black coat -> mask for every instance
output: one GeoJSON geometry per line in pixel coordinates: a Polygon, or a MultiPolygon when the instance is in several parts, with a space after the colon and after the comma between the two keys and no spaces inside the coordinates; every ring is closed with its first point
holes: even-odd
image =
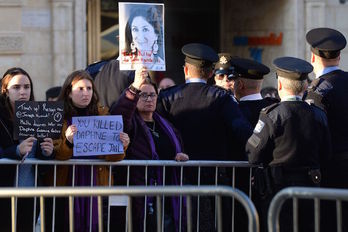
{"type": "Polygon", "coordinates": [[[219,88],[201,83],[190,83],[177,86],[161,91],[158,100],[157,109],[160,114],[166,118],[178,129],[182,136],[185,146],[185,152],[189,155],[191,160],[240,160],[228,152],[228,146],[231,141],[229,135],[233,135],[233,139],[237,145],[243,147],[252,132],[252,128],[239,109],[238,105],[234,98],[225,91],[219,88]]]}
{"type": "Polygon", "coordinates": [[[259,121],[254,130],[253,134],[249,139],[246,148],[247,155],[250,163],[255,164],[263,163],[264,165],[288,167],[290,168],[307,167],[320,168],[321,164],[325,164],[329,158],[331,151],[331,143],[327,120],[325,113],[321,110],[302,101],[285,101],[265,108],[261,111],[259,121]]]}
{"type": "Polygon", "coordinates": [[[255,127],[258,121],[261,110],[266,107],[275,103],[279,102],[279,100],[274,98],[267,97],[267,98],[256,100],[254,100],[240,101],[239,104],[240,109],[244,115],[250,123],[252,127],[255,127]]]}
{"type": "Polygon", "coordinates": [[[122,93],[134,80],[134,71],[123,71],[119,70],[119,61],[115,59],[110,61],[104,65],[102,69],[97,75],[94,82],[100,98],[99,101],[102,105],[111,108],[112,104],[117,101],[119,97],[122,93]]]}
{"type": "Polygon", "coordinates": [[[348,113],[348,72],[344,72],[340,70],[336,70],[322,76],[318,79],[314,80],[309,88],[307,93],[306,100],[314,102],[314,104],[322,108],[327,114],[331,134],[332,142],[333,154],[333,159],[338,160],[348,160],[348,113]]]}

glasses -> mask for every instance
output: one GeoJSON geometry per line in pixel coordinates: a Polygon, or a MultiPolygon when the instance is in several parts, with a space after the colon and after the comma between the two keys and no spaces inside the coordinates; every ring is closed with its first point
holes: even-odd
{"type": "Polygon", "coordinates": [[[154,100],[157,96],[157,94],[155,93],[149,93],[151,94],[144,93],[140,93],[139,95],[141,100],[146,101],[150,96],[150,100],[154,100]]]}

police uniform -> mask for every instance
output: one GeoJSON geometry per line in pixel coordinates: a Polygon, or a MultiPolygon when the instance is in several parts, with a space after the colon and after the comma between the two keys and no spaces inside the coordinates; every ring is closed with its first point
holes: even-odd
{"type": "MultiPolygon", "coordinates": [[[[239,100],[239,106],[242,112],[254,128],[257,123],[259,116],[261,110],[266,107],[275,103],[279,102],[277,99],[269,97],[263,98],[259,92],[254,94],[241,97],[239,100]]],[[[270,72],[270,69],[266,66],[253,60],[241,58],[231,58],[231,65],[234,66],[234,70],[236,78],[241,77],[239,78],[244,78],[252,80],[262,80],[264,76],[270,72]]]]}
{"type": "MultiPolygon", "coordinates": [[[[158,98],[157,111],[172,122],[177,129],[181,132],[184,143],[186,153],[190,155],[190,160],[237,160],[245,157],[235,157],[227,153],[227,145],[230,141],[226,135],[227,130],[231,131],[235,139],[240,146],[244,146],[252,131],[251,126],[242,115],[234,98],[221,89],[214,86],[207,85],[204,80],[197,80],[188,79],[185,84],[177,86],[161,91],[158,98]]],[[[212,64],[218,60],[218,56],[212,48],[201,44],[189,44],[182,47],[182,52],[186,55],[185,62],[200,67],[212,67],[212,64]]]]}
{"type": "MultiPolygon", "coordinates": [[[[168,119],[181,133],[184,144],[185,153],[189,155],[191,160],[245,160],[245,154],[240,154],[237,155],[229,153],[227,147],[231,141],[228,136],[228,132],[233,135],[233,139],[238,143],[238,146],[244,146],[253,131],[248,121],[243,116],[238,107],[236,100],[232,96],[222,89],[215,86],[207,85],[205,80],[198,78],[187,78],[186,82],[187,83],[164,90],[159,93],[157,108],[158,112],[168,119]]],[[[189,44],[182,47],[182,52],[186,56],[185,62],[200,68],[212,68],[214,62],[218,62],[218,56],[212,48],[202,44],[189,44]]],[[[214,198],[200,198],[200,223],[199,231],[214,231],[214,198]]],[[[201,184],[209,184],[211,185],[215,183],[215,169],[204,168],[201,174],[201,184]]],[[[197,184],[197,172],[190,168],[185,174],[186,181],[192,184],[197,184]]],[[[231,223],[230,217],[224,221],[224,228],[231,223]]],[[[195,217],[197,207],[192,207],[193,211],[193,222],[195,217]]],[[[230,216],[231,209],[224,210],[225,214],[230,216]]],[[[230,207],[232,203],[226,203],[225,206],[230,207]]],[[[196,205],[195,200],[192,205],[196,205]]],[[[223,177],[227,176],[223,173],[223,177]]],[[[197,226],[195,222],[193,226],[197,226]]]]}
{"type": "MultiPolygon", "coordinates": [[[[327,114],[328,121],[332,140],[332,144],[333,154],[327,170],[327,177],[323,182],[323,187],[342,188],[348,188],[348,181],[346,177],[348,176],[348,91],[348,72],[340,70],[338,66],[330,66],[323,69],[320,73],[316,73],[316,78],[308,89],[307,97],[305,97],[306,101],[312,102],[323,109],[327,114]]],[[[328,28],[316,28],[307,33],[306,38],[311,47],[311,51],[318,56],[327,59],[334,59],[339,57],[341,50],[345,48],[347,42],[343,34],[336,30],[328,28]]],[[[334,205],[332,211],[326,210],[329,215],[325,215],[328,228],[324,228],[324,231],[334,231],[336,224],[336,218],[331,218],[335,213],[334,205]]],[[[348,207],[343,205],[343,218],[348,216],[348,207]]],[[[343,231],[348,231],[348,225],[343,222],[343,231]]]]}
{"type": "MultiPolygon", "coordinates": [[[[326,163],[331,150],[327,119],[325,113],[318,108],[303,101],[300,96],[288,96],[282,98],[282,102],[274,104],[263,109],[260,114],[259,120],[246,146],[246,150],[250,164],[263,164],[267,173],[257,173],[254,175],[265,175],[263,176],[255,176],[256,181],[266,177],[265,182],[269,183],[270,187],[266,192],[264,204],[259,209],[263,223],[265,224],[268,205],[274,194],[281,189],[288,186],[319,186],[321,177],[320,170],[321,165],[326,163]]],[[[273,60],[279,77],[295,80],[305,80],[313,69],[311,65],[306,61],[290,57],[284,57],[273,60]]],[[[283,225],[290,222],[287,220],[292,218],[291,210],[287,209],[280,221],[283,225]]],[[[300,226],[311,226],[310,222],[302,223],[300,221],[300,226]]],[[[284,225],[281,231],[286,231],[284,225]]]]}

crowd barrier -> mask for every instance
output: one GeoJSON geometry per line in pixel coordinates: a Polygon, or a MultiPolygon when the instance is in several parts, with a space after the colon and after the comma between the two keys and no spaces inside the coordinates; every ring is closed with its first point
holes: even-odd
{"type": "MultiPolygon", "coordinates": [[[[293,207],[293,231],[299,231],[298,224],[298,213],[299,199],[309,199],[313,200],[314,204],[314,228],[316,232],[320,232],[320,206],[321,200],[336,201],[336,220],[337,232],[342,232],[342,201],[348,201],[348,190],[339,189],[323,188],[297,187],[289,187],[282,190],[276,194],[272,200],[268,213],[268,228],[269,232],[279,232],[280,230],[279,220],[280,212],[286,200],[292,199],[293,207]]],[[[330,231],[334,231],[333,227],[330,231]]],[[[321,219],[326,221],[326,218],[321,219]]]]}
{"type": "MultiPolygon", "coordinates": [[[[118,162],[110,162],[101,160],[89,159],[78,159],[62,161],[54,160],[49,160],[27,159],[23,162],[7,159],[0,159],[0,165],[16,165],[16,179],[14,186],[18,188],[18,171],[20,165],[32,165],[35,172],[35,181],[34,188],[41,188],[38,180],[39,172],[39,167],[44,166],[50,166],[53,171],[54,175],[53,185],[51,189],[61,191],[56,185],[57,167],[61,165],[67,165],[72,167],[72,185],[73,189],[80,189],[74,186],[75,180],[75,167],[80,165],[89,166],[92,174],[91,182],[90,186],[93,186],[93,168],[97,166],[105,166],[109,167],[109,187],[112,187],[111,176],[114,175],[113,170],[123,167],[126,171],[126,181],[120,185],[118,183],[118,177],[116,176],[114,185],[117,185],[117,189],[125,187],[130,188],[130,169],[140,167],[144,167],[145,186],[149,185],[148,176],[149,169],[152,167],[160,167],[163,175],[163,186],[166,186],[165,180],[166,170],[175,166],[179,171],[180,186],[186,187],[185,176],[185,172],[191,169],[195,169],[197,180],[194,187],[190,182],[191,191],[194,192],[194,190],[206,184],[207,173],[209,173],[214,183],[209,183],[210,186],[226,185],[236,189],[236,179],[238,183],[238,170],[242,170],[247,171],[248,176],[247,185],[247,189],[242,190],[251,198],[252,197],[251,184],[251,178],[253,166],[243,161],[190,161],[186,162],[146,160],[126,160],[118,162]],[[227,169],[231,178],[227,178],[228,182],[226,183],[226,178],[221,177],[221,171],[225,174],[227,169]],[[221,184],[221,178],[225,181],[221,184]],[[210,172],[204,171],[209,168],[210,172]]],[[[129,197],[125,201],[119,198],[115,201],[109,200],[109,204],[107,210],[108,219],[107,224],[110,225],[110,208],[112,204],[119,205],[125,205],[129,210],[129,197]]],[[[218,198],[215,198],[215,210],[214,214],[215,222],[215,228],[219,229],[218,202],[218,198]]],[[[232,231],[234,231],[235,225],[235,203],[233,197],[231,201],[232,217],[232,231]]],[[[197,204],[193,206],[196,207],[196,211],[200,213],[200,194],[196,194],[198,197],[197,204]]],[[[196,221],[192,222],[196,224],[195,228],[199,231],[200,218],[198,213],[196,221]]],[[[180,197],[180,219],[182,211],[182,197],[180,197]]],[[[55,216],[53,212],[52,218],[52,230],[54,227],[55,216]]],[[[36,213],[36,198],[34,198],[34,216],[36,213]]],[[[129,224],[125,222],[125,231],[129,231],[129,224]]],[[[55,210],[56,201],[53,197],[53,211],[55,210]]],[[[162,211],[164,211],[164,198],[162,198],[162,211]]],[[[33,231],[35,228],[35,220],[33,217],[33,231]]],[[[162,213],[161,221],[163,226],[164,217],[162,213]]],[[[127,221],[129,222],[129,213],[127,214],[127,221]]],[[[146,216],[144,218],[144,225],[146,225],[146,216]]],[[[144,194],[146,203],[147,194],[144,194]]],[[[147,207],[144,207],[145,213],[146,214],[147,207]]],[[[182,223],[180,220],[180,229],[182,223]]],[[[93,190],[98,187],[93,187],[93,190]]],[[[109,225],[107,229],[109,232],[109,225]]]]}

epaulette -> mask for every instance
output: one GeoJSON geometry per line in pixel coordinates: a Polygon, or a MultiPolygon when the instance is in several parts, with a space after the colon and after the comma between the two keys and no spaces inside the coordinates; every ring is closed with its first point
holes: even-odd
{"type": "Polygon", "coordinates": [[[260,113],[265,114],[267,114],[274,109],[279,105],[279,103],[275,103],[273,104],[272,104],[262,109],[260,113]]]}
{"type": "Polygon", "coordinates": [[[317,87],[318,87],[321,82],[321,78],[318,78],[314,79],[311,83],[309,87],[308,85],[307,91],[315,91],[317,87]]]}

